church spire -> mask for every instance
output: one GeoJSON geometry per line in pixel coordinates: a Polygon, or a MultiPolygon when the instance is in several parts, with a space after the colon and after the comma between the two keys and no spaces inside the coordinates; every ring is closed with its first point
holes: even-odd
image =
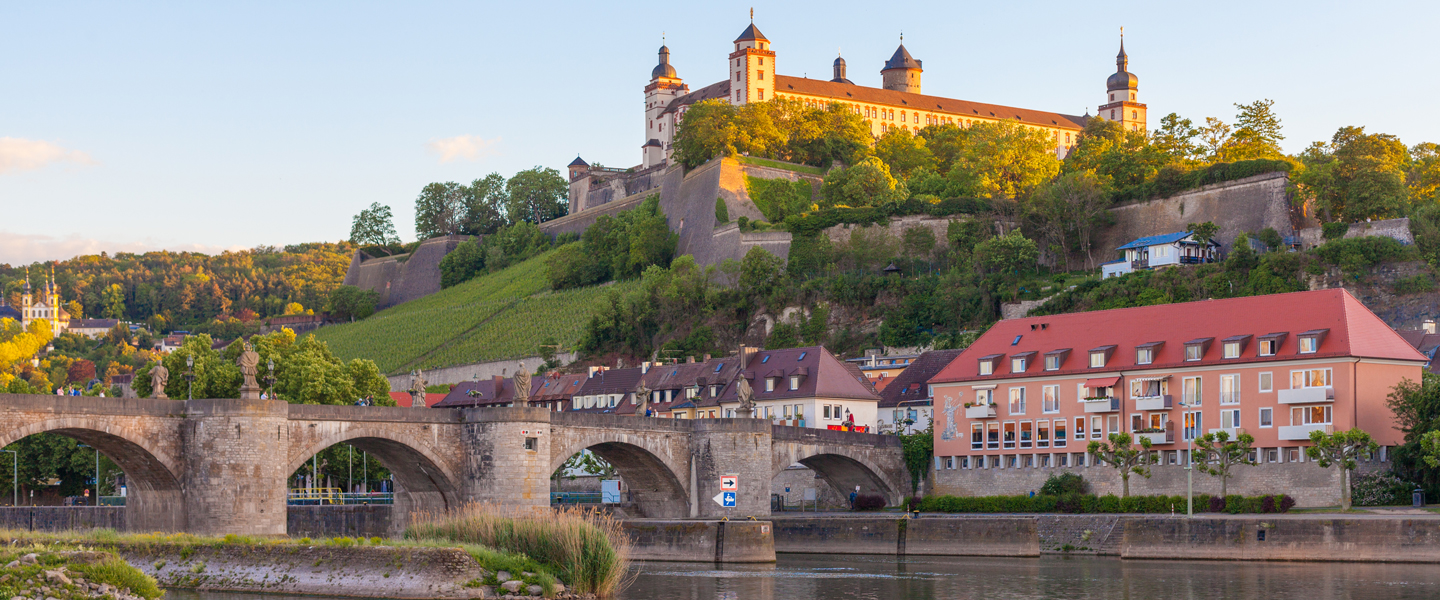
{"type": "Polygon", "coordinates": [[[1116,59],[1117,71],[1119,73],[1123,73],[1128,71],[1128,56],[1124,49],[1124,37],[1123,26],[1121,27],[1120,42],[1120,49],[1116,59]]]}

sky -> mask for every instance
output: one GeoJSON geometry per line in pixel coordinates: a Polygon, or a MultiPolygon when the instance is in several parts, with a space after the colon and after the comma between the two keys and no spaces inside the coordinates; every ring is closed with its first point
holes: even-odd
{"type": "Polygon", "coordinates": [[[537,165],[561,170],[577,155],[612,167],[639,164],[643,134],[643,91],[663,36],[679,75],[695,90],[726,77],[725,60],[754,7],[756,25],[771,41],[780,74],[828,79],[836,52],[846,57],[851,81],[878,87],[880,67],[901,40],[924,67],[925,94],[1079,115],[1102,103],[1121,33],[1153,125],[1171,111],[1200,123],[1209,115],[1233,122],[1236,104],[1271,98],[1284,124],[1286,152],[1295,152],[1349,124],[1396,135],[1408,145],[1440,139],[1434,99],[1440,96],[1440,54],[1433,28],[1440,19],[1440,3],[1375,1],[1245,2],[919,2],[735,3],[402,2],[95,3],[0,0],[0,262],[15,265],[96,253],[166,249],[204,252],[345,239],[354,215],[375,201],[392,207],[401,238],[414,240],[413,203],[423,185],[438,181],[469,182],[494,171],[506,176],[537,165]]]}

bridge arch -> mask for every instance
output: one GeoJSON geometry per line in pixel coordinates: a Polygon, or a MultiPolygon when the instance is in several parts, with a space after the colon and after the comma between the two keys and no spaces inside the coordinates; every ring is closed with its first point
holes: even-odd
{"type": "Polygon", "coordinates": [[[840,445],[795,443],[776,440],[774,444],[774,459],[772,465],[772,479],[791,465],[799,463],[813,470],[817,476],[829,483],[845,498],[859,486],[861,494],[878,494],[884,497],[888,505],[898,505],[906,488],[895,466],[878,464],[867,451],[840,445]]]}
{"type": "Polygon", "coordinates": [[[397,486],[397,512],[423,511],[428,512],[440,512],[461,506],[464,500],[460,488],[456,482],[460,481],[447,461],[433,449],[424,444],[416,444],[411,440],[402,439],[393,432],[378,428],[362,427],[347,427],[311,441],[292,446],[286,472],[287,476],[302,468],[315,455],[326,449],[339,444],[348,444],[369,454],[391,471],[397,486]]]}
{"type": "MultiPolygon", "coordinates": [[[[690,516],[688,476],[688,454],[675,456],[677,450],[670,438],[664,437],[658,442],[651,436],[630,434],[596,429],[574,432],[565,440],[552,440],[550,474],[560,469],[570,457],[587,449],[613,466],[628,487],[637,516],[651,518],[685,518],[690,516]]],[[[688,438],[680,437],[688,449],[688,438]]]]}
{"type": "Polygon", "coordinates": [[[178,438],[178,432],[169,431],[169,427],[155,423],[133,422],[120,422],[120,416],[77,416],[41,420],[20,425],[0,434],[0,447],[8,446],[29,436],[41,433],[51,433],[71,438],[94,448],[111,460],[125,473],[127,479],[126,524],[129,531],[184,531],[188,527],[181,482],[182,467],[176,449],[164,447],[158,440],[178,438]]]}

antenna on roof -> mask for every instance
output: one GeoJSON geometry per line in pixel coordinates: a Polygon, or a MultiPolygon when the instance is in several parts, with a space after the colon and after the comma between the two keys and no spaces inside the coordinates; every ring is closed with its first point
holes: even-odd
{"type": "Polygon", "coordinates": [[[753,25],[754,10],[752,6],[750,9],[750,20],[753,25]]]}

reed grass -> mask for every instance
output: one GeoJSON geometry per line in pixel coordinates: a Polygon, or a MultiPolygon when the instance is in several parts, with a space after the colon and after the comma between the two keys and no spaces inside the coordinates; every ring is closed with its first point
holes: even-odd
{"type": "Polygon", "coordinates": [[[502,552],[523,555],[551,568],[556,575],[576,592],[610,596],[624,586],[629,571],[630,541],[617,520],[596,511],[578,508],[536,511],[473,503],[450,511],[412,514],[404,537],[419,540],[430,539],[481,545],[502,552]]]}

